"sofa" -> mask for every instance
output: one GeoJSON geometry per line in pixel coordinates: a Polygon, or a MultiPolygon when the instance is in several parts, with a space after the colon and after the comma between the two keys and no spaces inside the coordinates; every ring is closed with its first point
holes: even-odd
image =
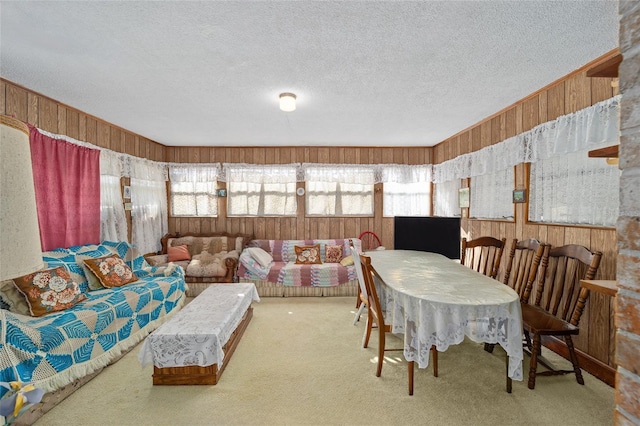
{"type": "MultiPolygon", "coordinates": [[[[25,278],[1,282],[0,290],[0,325],[1,329],[0,356],[0,381],[12,381],[33,382],[36,387],[48,392],[40,405],[48,403],[46,397],[61,389],[77,387],[79,382],[116,360],[142,340],[182,306],[185,301],[186,286],[182,269],[175,266],[151,267],[140,253],[128,243],[105,241],[98,245],[88,245],[63,248],[43,253],[44,269],[26,277],[50,276],[48,291],[53,287],[54,277],[68,277],[69,288],[76,292],[76,304],[72,306],[61,304],[61,310],[45,313],[36,311],[37,306],[48,306],[44,303],[27,302],[24,289],[20,292],[14,282],[23,282],[25,278]],[[118,258],[112,255],[117,255],[121,260],[117,266],[126,271],[132,282],[108,288],[92,285],[85,260],[97,264],[118,258]]],[[[34,277],[30,288],[34,289],[41,279],[34,277]]]]}
{"type": "Polygon", "coordinates": [[[162,254],[145,256],[151,266],[164,266],[171,262],[182,267],[185,272],[185,281],[189,283],[210,283],[233,282],[237,269],[239,256],[245,244],[252,238],[248,235],[238,234],[230,234],[222,232],[209,234],[167,234],[161,239],[162,245],[162,254]]]}
{"type": "MultiPolygon", "coordinates": [[[[239,259],[238,276],[240,282],[251,282],[255,283],[259,296],[270,297],[297,296],[357,296],[359,289],[357,277],[350,250],[349,239],[282,240],[257,240],[250,241],[242,252],[239,259]]],[[[352,238],[357,249],[361,249],[360,239],[352,238]]]]}

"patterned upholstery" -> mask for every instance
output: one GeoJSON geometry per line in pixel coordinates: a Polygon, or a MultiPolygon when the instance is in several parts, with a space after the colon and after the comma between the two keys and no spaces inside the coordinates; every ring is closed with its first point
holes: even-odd
{"type": "Polygon", "coordinates": [[[178,310],[185,301],[185,284],[183,268],[167,267],[151,267],[138,252],[127,243],[104,242],[100,245],[78,246],[44,253],[43,257],[48,267],[63,265],[69,269],[74,280],[78,281],[88,299],[66,310],[37,318],[19,314],[4,309],[0,310],[0,326],[3,339],[0,343],[0,381],[30,381],[47,392],[55,390],[108,364],[123,352],[131,348],[167,319],[167,315],[178,310]],[[84,272],[75,259],[78,254],[98,257],[115,253],[122,258],[138,277],[139,281],[119,287],[89,291],[84,272]]]}

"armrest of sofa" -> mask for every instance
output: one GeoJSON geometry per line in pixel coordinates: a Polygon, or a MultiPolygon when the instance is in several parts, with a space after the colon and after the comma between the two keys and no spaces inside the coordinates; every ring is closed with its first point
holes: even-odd
{"type": "Polygon", "coordinates": [[[146,261],[152,266],[156,266],[165,265],[168,263],[168,255],[166,254],[161,254],[159,255],[145,256],[146,261]]]}

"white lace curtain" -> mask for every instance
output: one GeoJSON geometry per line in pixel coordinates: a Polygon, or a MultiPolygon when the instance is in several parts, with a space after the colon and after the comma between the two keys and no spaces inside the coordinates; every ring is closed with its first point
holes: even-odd
{"type": "Polygon", "coordinates": [[[431,165],[411,165],[391,164],[381,166],[382,171],[383,193],[383,216],[429,216],[431,213],[431,165]]]}
{"type": "Polygon", "coordinates": [[[337,164],[314,164],[306,163],[302,165],[306,189],[306,211],[307,215],[330,216],[373,216],[373,192],[376,172],[376,166],[369,165],[337,164]]]}
{"type": "Polygon", "coordinates": [[[167,202],[166,185],[164,180],[148,180],[131,177],[131,191],[132,213],[132,243],[143,253],[148,253],[160,251],[162,247],[160,241],[163,235],[168,232],[168,221],[167,202]]]}
{"type": "Polygon", "coordinates": [[[471,178],[470,191],[470,207],[469,216],[472,218],[487,219],[513,219],[514,215],[514,209],[512,201],[512,197],[514,185],[514,167],[509,168],[484,175],[476,176],[471,178]]]}
{"type": "Polygon", "coordinates": [[[119,156],[113,152],[103,150],[100,154],[100,167],[101,181],[100,185],[101,205],[101,216],[100,237],[102,241],[128,241],[128,228],[121,191],[121,184],[120,180],[121,172],[121,162],[119,156]]]}
{"type": "Polygon", "coordinates": [[[184,216],[215,217],[218,213],[217,182],[221,173],[221,168],[219,163],[214,164],[173,164],[169,165],[171,212],[172,216],[184,216]]]}
{"type": "Polygon", "coordinates": [[[459,204],[459,199],[460,179],[456,179],[448,181],[439,182],[434,185],[434,216],[443,217],[459,217],[461,216],[459,204]]]}
{"type": "Polygon", "coordinates": [[[224,172],[228,187],[227,210],[228,216],[295,216],[297,211],[296,188],[297,177],[299,172],[297,164],[271,165],[231,164],[224,164],[224,172]]]}

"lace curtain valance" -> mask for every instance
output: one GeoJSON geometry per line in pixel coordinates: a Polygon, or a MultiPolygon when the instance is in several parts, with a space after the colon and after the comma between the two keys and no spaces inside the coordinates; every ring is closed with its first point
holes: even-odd
{"type": "Polygon", "coordinates": [[[169,166],[169,175],[171,183],[183,183],[187,182],[192,183],[216,182],[219,180],[222,173],[221,165],[219,163],[209,164],[185,164],[171,163],[169,166]]]}
{"type": "Polygon", "coordinates": [[[422,182],[430,183],[432,179],[432,165],[414,165],[392,164],[379,165],[381,172],[381,178],[376,180],[376,181],[380,180],[385,183],[395,183],[406,184],[422,182]]]}
{"type": "Polygon", "coordinates": [[[619,95],[579,111],[559,117],[555,120],[544,123],[528,131],[472,153],[463,154],[455,158],[433,166],[433,181],[437,183],[494,173],[524,162],[532,163],[556,155],[599,148],[617,143],[618,133],[619,95]]]}
{"type": "Polygon", "coordinates": [[[275,165],[264,165],[237,163],[224,163],[220,179],[227,182],[243,182],[260,184],[285,183],[297,182],[300,172],[298,163],[275,165]]]}
{"type": "Polygon", "coordinates": [[[372,185],[376,183],[376,166],[371,165],[353,164],[335,164],[305,163],[301,165],[304,172],[304,180],[317,182],[353,184],[364,185],[372,185]]]}

